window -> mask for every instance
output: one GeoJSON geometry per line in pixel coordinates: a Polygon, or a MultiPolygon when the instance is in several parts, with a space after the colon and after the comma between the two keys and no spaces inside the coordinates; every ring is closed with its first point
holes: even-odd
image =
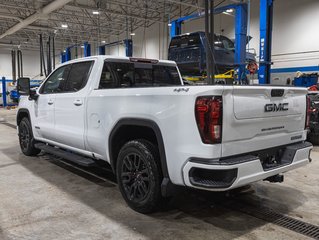
{"type": "Polygon", "coordinates": [[[113,88],[117,87],[117,84],[111,73],[110,68],[106,62],[103,67],[102,73],[101,76],[99,85],[99,89],[104,89],[113,88]]]}
{"type": "Polygon", "coordinates": [[[123,88],[129,87],[133,86],[134,82],[134,64],[132,63],[112,63],[111,66],[113,71],[115,75],[118,80],[120,87],[123,88]]]}
{"type": "Polygon", "coordinates": [[[72,64],[72,65],[67,82],[66,83],[65,91],[68,92],[74,92],[78,91],[83,88],[86,84],[90,73],[90,71],[93,61],[88,61],[86,62],[81,62],[72,64]]]}
{"type": "Polygon", "coordinates": [[[112,62],[114,63],[105,64],[103,69],[99,86],[99,89],[112,88],[118,87],[122,88],[135,87],[146,87],[159,86],[180,85],[181,83],[180,77],[176,67],[146,63],[139,63],[117,62],[112,62]]]}
{"type": "Polygon", "coordinates": [[[153,66],[153,84],[156,85],[180,85],[181,83],[180,77],[176,67],[172,66],[163,66],[157,65],[159,66],[153,66]]]}
{"type": "Polygon", "coordinates": [[[70,65],[66,65],[59,68],[54,72],[52,74],[46,81],[40,91],[40,93],[47,94],[53,93],[57,93],[62,92],[67,78],[69,73],[70,65]]]}
{"type": "Polygon", "coordinates": [[[235,48],[234,43],[229,39],[223,36],[220,37],[220,38],[223,44],[225,49],[230,50],[234,50],[235,48]]]}

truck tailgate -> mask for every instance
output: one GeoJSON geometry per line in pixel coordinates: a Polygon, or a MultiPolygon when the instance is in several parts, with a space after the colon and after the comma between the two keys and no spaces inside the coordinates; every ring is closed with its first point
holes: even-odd
{"type": "Polygon", "coordinates": [[[231,87],[226,87],[223,94],[223,122],[222,145],[222,156],[226,156],[278,146],[285,145],[304,140],[306,136],[305,128],[306,108],[306,89],[290,87],[266,86],[235,86],[231,87]]]}

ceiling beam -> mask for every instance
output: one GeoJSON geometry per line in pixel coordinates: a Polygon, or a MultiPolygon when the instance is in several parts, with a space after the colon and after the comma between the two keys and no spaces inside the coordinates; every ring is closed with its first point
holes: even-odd
{"type": "Polygon", "coordinates": [[[72,1],[73,0],[55,0],[36,12],[17,24],[10,28],[4,33],[0,35],[0,39],[4,38],[4,37],[12,34],[22,29],[36,21],[41,18],[62,7],[66,4],[72,1]]]}

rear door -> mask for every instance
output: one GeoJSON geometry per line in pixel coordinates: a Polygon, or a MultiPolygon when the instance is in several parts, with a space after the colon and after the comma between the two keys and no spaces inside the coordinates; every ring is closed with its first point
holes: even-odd
{"type": "Polygon", "coordinates": [[[306,104],[306,89],[285,87],[261,86],[233,86],[231,87],[225,87],[223,99],[223,119],[222,148],[223,156],[264,149],[287,144],[304,140],[306,135],[305,126],[306,104]]]}
{"type": "Polygon", "coordinates": [[[64,93],[56,96],[55,103],[55,141],[72,147],[84,150],[85,148],[84,142],[85,120],[85,114],[86,96],[87,92],[85,87],[93,65],[93,61],[85,61],[83,62],[73,63],[71,67],[69,75],[64,89],[64,93]]]}

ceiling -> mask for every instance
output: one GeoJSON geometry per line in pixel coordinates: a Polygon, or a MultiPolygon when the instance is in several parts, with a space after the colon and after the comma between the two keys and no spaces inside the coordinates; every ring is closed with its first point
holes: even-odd
{"type": "Polygon", "coordinates": [[[128,35],[133,32],[138,28],[148,27],[155,23],[160,22],[167,24],[170,19],[174,19],[180,16],[184,16],[194,12],[203,10],[203,0],[72,0],[0,0],[0,47],[7,47],[18,46],[23,49],[39,49],[39,34],[42,34],[45,41],[50,36],[54,36],[57,50],[61,50],[67,46],[83,43],[85,41],[98,43],[102,41],[109,42],[121,36],[128,35]],[[92,14],[97,11],[100,14],[92,14]]]}

